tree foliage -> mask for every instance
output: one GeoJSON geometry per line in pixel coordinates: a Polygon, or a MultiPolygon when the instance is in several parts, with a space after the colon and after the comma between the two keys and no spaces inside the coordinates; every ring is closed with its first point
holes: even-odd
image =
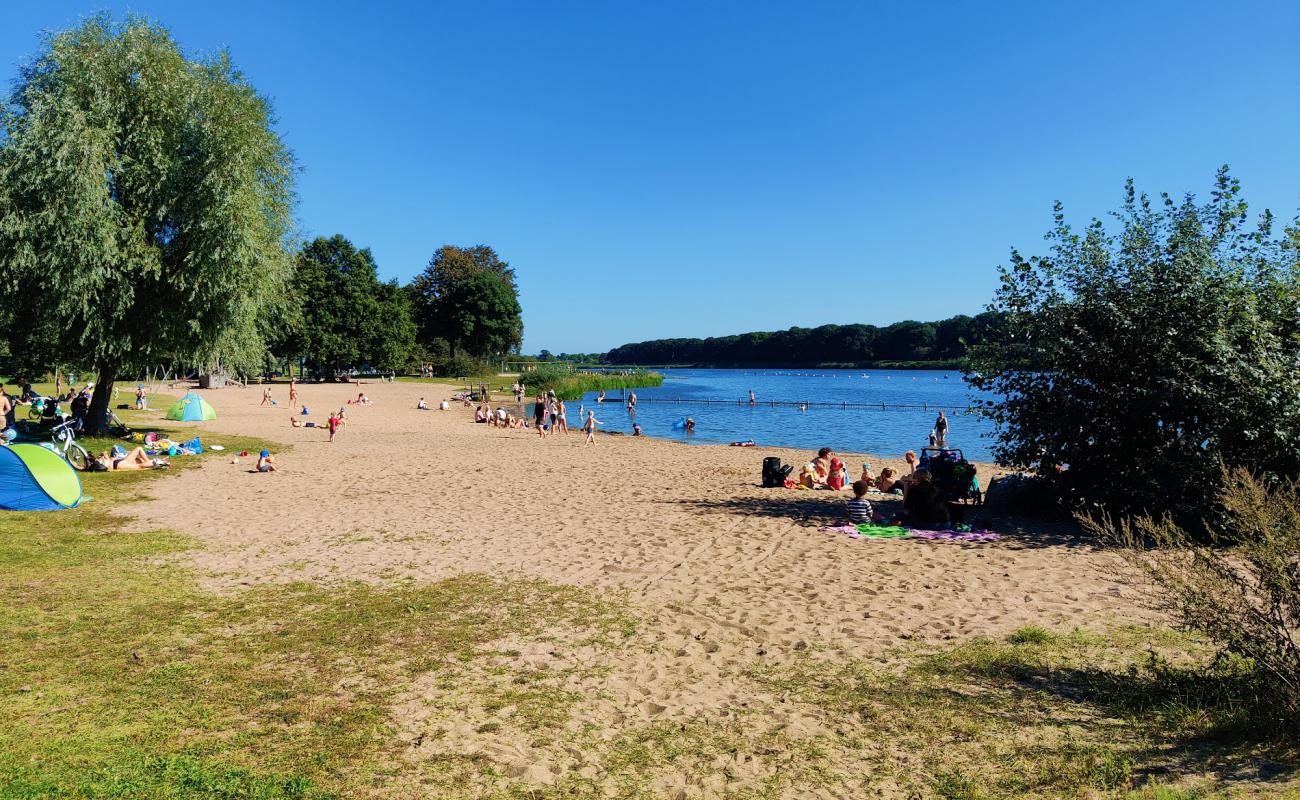
{"type": "MultiPolygon", "coordinates": [[[[74,29],[49,36],[37,57],[21,69],[15,89],[3,107],[3,136],[0,140],[0,284],[15,308],[10,330],[14,348],[96,368],[102,388],[123,368],[162,363],[259,362],[263,355],[264,314],[283,289],[292,264],[285,243],[291,219],[292,165],[290,153],[272,129],[270,108],[223,53],[204,60],[187,58],[165,29],[136,18],[119,24],[97,15],[74,29]]],[[[109,392],[99,391],[90,418],[102,420],[109,392]]]]}
{"type": "Polygon", "coordinates": [[[517,351],[522,343],[523,325],[514,270],[490,246],[482,245],[467,248],[445,245],[437,250],[426,267],[410,286],[420,342],[431,349],[436,339],[447,342],[453,355],[459,350],[480,357],[517,351]]]}
{"type": "Polygon", "coordinates": [[[798,327],[776,332],[754,332],[721,337],[662,339],[622,345],[608,352],[603,359],[612,364],[706,364],[724,366],[782,366],[863,365],[882,360],[915,361],[956,360],[965,356],[968,346],[982,340],[998,323],[997,314],[986,313],[975,317],[962,315],[935,322],[902,321],[883,328],[866,324],[826,325],[811,329],[798,327]]]}
{"type": "Polygon", "coordinates": [[[1250,226],[1238,182],[1221,169],[1209,202],[1199,204],[1191,194],[1178,201],[1164,194],[1155,204],[1129,182],[1112,230],[1096,219],[1082,232],[1072,229],[1058,203],[1047,255],[1026,258],[1014,251],[991,309],[1007,319],[1003,335],[974,349],[970,364],[972,382],[999,397],[985,406],[999,428],[995,456],[1003,463],[1031,468],[1055,482],[1067,501],[1119,513],[1171,513],[1186,526],[1216,516],[1221,463],[1276,476],[1295,476],[1300,468],[1300,239],[1295,225],[1276,237],[1268,211],[1250,226]]]}
{"type": "Polygon", "coordinates": [[[376,369],[394,370],[406,367],[414,345],[415,329],[407,293],[395,283],[379,281],[377,267],[369,249],[358,249],[343,235],[320,237],[304,245],[299,255],[294,284],[300,310],[300,321],[291,337],[281,345],[285,353],[304,357],[308,364],[331,377],[342,369],[368,365],[376,369]]]}

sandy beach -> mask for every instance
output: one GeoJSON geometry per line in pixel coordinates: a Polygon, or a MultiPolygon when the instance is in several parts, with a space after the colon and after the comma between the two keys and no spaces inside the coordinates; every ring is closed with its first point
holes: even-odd
{"type": "MultiPolygon", "coordinates": [[[[200,428],[260,437],[292,446],[278,455],[279,473],[251,475],[252,459],[217,458],[153,486],[154,499],[125,509],[139,529],[169,528],[196,538],[202,546],[179,556],[209,588],[224,593],[267,582],[431,582],[466,573],[531,577],[603,590],[627,600],[643,620],[637,636],[623,647],[603,652],[524,642],[505,649],[522,665],[555,668],[596,658],[603,670],[569,724],[603,729],[610,736],[632,721],[723,716],[741,702],[772,724],[815,732],[817,724],[793,706],[744,686],[737,677],[757,659],[783,660],[813,647],[833,658],[884,659],[897,646],[1003,635],[1024,625],[1089,628],[1140,620],[1131,589],[1111,576],[1116,561],[1063,529],[1021,520],[995,520],[1001,541],[984,543],[861,539],[818,531],[818,525],[838,522],[847,493],[759,488],[760,463],[769,454],[800,464],[806,452],[690,445],[603,434],[595,447],[583,448],[581,432],[549,437],[473,424],[471,409],[416,410],[421,395],[435,407],[451,388],[400,382],[363,386],[374,405],[348,407],[349,422],[332,444],[322,429],[290,428],[286,386],[274,387],[279,406],[259,406],[260,387],[204,392],[221,416],[200,428]]],[[[499,760],[510,776],[545,783],[582,764],[583,758],[503,734],[480,733],[477,715],[462,713],[439,723],[457,734],[423,750],[451,749],[499,760]]],[[[444,713],[417,687],[392,708],[396,729],[414,737],[444,713]]],[[[300,393],[318,421],[359,390],[351,385],[306,385],[300,393]]],[[[872,462],[901,467],[901,454],[874,454],[872,462]]],[[[663,783],[666,792],[676,779],[668,764],[663,783]]],[[[885,510],[897,502],[871,496],[885,510]]],[[[992,468],[980,465],[985,484],[992,468]]]]}

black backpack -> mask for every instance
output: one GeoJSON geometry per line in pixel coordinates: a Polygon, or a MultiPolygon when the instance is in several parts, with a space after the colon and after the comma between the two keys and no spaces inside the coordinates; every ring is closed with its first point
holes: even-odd
{"type": "Polygon", "coordinates": [[[791,465],[783,465],[779,457],[764,457],[762,471],[762,487],[767,488],[776,488],[783,487],[786,479],[793,469],[791,465]]]}

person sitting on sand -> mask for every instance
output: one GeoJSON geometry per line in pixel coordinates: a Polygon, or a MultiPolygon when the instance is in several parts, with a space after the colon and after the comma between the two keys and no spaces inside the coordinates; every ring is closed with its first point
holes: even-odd
{"type": "Polygon", "coordinates": [[[906,482],[896,476],[896,471],[892,468],[887,467],[882,469],[881,474],[876,483],[877,488],[883,493],[903,494],[906,487],[906,482]]]}
{"type": "Polygon", "coordinates": [[[812,461],[817,467],[818,471],[824,480],[826,476],[830,474],[830,468],[831,460],[835,455],[833,450],[828,447],[823,447],[818,450],[817,455],[812,461]]]}
{"type": "Polygon", "coordinates": [[[96,459],[106,470],[125,471],[161,468],[169,468],[170,464],[165,460],[152,458],[146,454],[142,447],[136,447],[128,453],[116,446],[113,452],[104,452],[96,459]]]}
{"type": "Polygon", "coordinates": [[[809,489],[814,489],[824,485],[824,479],[819,473],[815,462],[808,462],[802,468],[798,480],[799,485],[809,489]]]}
{"type": "Polygon", "coordinates": [[[371,402],[366,394],[363,392],[358,394],[357,400],[354,402],[358,405],[370,405],[371,402]]]}
{"type": "Polygon", "coordinates": [[[830,461],[830,470],[826,478],[826,484],[827,488],[837,491],[843,489],[847,482],[847,471],[842,460],[838,458],[832,458],[830,461]]]}
{"type": "Polygon", "coordinates": [[[256,466],[256,472],[261,473],[274,472],[276,469],[273,458],[268,450],[261,450],[256,466]]]}
{"type": "Polygon", "coordinates": [[[438,406],[441,411],[446,411],[450,409],[450,404],[447,399],[443,399],[438,406]]]}
{"type": "Polygon", "coordinates": [[[908,475],[912,475],[917,471],[918,465],[918,461],[917,454],[913,451],[908,450],[904,455],[904,460],[908,467],[908,475]]]}
{"type": "Polygon", "coordinates": [[[947,504],[937,486],[933,483],[931,474],[928,469],[917,469],[907,489],[903,503],[904,512],[901,518],[902,522],[910,527],[922,529],[939,529],[949,524],[949,514],[947,504]]]}
{"type": "Polygon", "coordinates": [[[871,504],[866,498],[866,494],[871,487],[868,482],[860,480],[851,484],[854,496],[846,502],[846,511],[849,522],[853,524],[858,524],[871,522],[873,518],[873,510],[871,504]]]}
{"type": "Polygon", "coordinates": [[[428,405],[426,402],[424,397],[420,397],[417,405],[417,409],[422,410],[428,410],[428,405]]]}

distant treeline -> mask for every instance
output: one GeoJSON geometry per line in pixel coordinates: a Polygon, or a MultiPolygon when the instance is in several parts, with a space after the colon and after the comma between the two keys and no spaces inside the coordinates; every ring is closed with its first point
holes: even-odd
{"type": "Polygon", "coordinates": [[[815,328],[794,327],[783,331],[743,333],[724,337],[663,339],[622,345],[604,354],[604,363],[638,365],[787,366],[841,366],[868,367],[887,362],[916,362],[952,363],[964,358],[969,347],[983,343],[1001,327],[1002,316],[992,311],[973,316],[960,315],[935,322],[901,321],[882,328],[868,324],[826,325],[815,328]]]}

